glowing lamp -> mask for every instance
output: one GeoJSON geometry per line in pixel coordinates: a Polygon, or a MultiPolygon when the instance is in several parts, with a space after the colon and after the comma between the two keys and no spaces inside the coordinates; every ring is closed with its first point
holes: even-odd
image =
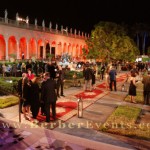
{"type": "Polygon", "coordinates": [[[78,118],[82,118],[83,116],[83,102],[81,97],[80,95],[77,101],[78,103],[78,118]]]}

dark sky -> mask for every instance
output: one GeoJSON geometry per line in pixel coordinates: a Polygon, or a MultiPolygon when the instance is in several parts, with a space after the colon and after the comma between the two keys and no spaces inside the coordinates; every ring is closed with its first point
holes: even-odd
{"type": "Polygon", "coordinates": [[[150,22],[150,5],[148,4],[148,0],[35,0],[4,0],[1,5],[0,8],[0,17],[4,17],[4,10],[7,9],[8,13],[8,18],[11,19],[15,19],[15,16],[17,12],[18,12],[20,16],[26,18],[26,16],[29,16],[30,23],[34,24],[34,20],[36,17],[38,21],[38,25],[42,25],[42,20],[44,19],[47,27],[49,26],[49,22],[51,21],[54,29],[57,22],[59,28],[59,30],[61,25],[63,25],[64,29],[67,25],[69,29],[71,28],[79,30],[85,32],[90,33],[94,26],[96,24],[100,21],[110,21],[118,23],[124,22],[125,23],[145,22],[144,23],[150,22]]]}

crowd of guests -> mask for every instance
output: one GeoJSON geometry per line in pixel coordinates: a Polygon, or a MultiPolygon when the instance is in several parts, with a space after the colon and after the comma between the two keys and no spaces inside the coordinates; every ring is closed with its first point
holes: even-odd
{"type": "Polygon", "coordinates": [[[38,114],[41,113],[41,115],[45,115],[46,117],[46,122],[50,122],[50,106],[52,109],[52,119],[55,120],[56,118],[56,100],[61,96],[65,96],[64,93],[65,72],[65,69],[61,69],[63,68],[59,65],[54,64],[50,63],[47,63],[47,65],[45,65],[45,72],[40,76],[36,76],[36,74],[32,72],[32,69],[30,68],[27,69],[27,71],[22,73],[22,77],[18,82],[18,93],[20,97],[21,103],[20,101],[20,106],[25,119],[30,119],[28,120],[32,119],[30,118],[37,119],[38,114]]]}
{"type": "MultiPolygon", "coordinates": [[[[128,66],[129,68],[129,74],[126,75],[126,81],[130,82],[129,83],[129,85],[128,94],[130,95],[130,99],[132,103],[136,103],[136,102],[135,98],[137,94],[136,89],[138,80],[142,81],[143,85],[143,90],[144,104],[146,105],[150,105],[150,67],[147,62],[147,64],[141,63],[136,63],[138,64],[133,64],[128,66]]],[[[116,77],[117,75],[120,71],[121,70],[117,68],[117,65],[112,63],[113,64],[108,65],[104,64],[101,64],[99,71],[99,77],[100,81],[103,81],[105,78],[105,81],[106,89],[112,91],[117,91],[117,82],[116,77]]],[[[87,91],[92,91],[94,88],[95,90],[96,73],[97,71],[96,66],[92,65],[91,67],[89,63],[88,63],[84,66],[83,71],[83,75],[85,83],[84,86],[84,90],[87,91]]]]}
{"type": "MultiPolygon", "coordinates": [[[[114,90],[117,91],[116,81],[116,77],[117,73],[116,68],[114,64],[110,65],[107,66],[106,64],[102,64],[101,67],[99,75],[99,80],[102,81],[105,79],[106,83],[106,87],[107,91],[108,89],[112,91],[114,86],[114,90]]],[[[96,75],[97,69],[96,65],[94,65],[90,66],[88,62],[84,67],[83,72],[84,81],[85,81],[84,89],[86,92],[88,88],[90,92],[91,91],[95,89],[96,87],[95,88],[96,80],[96,75]]]]}
{"type": "Polygon", "coordinates": [[[130,71],[130,76],[129,81],[130,85],[129,86],[129,90],[128,94],[130,95],[130,99],[132,103],[136,103],[135,96],[136,98],[137,92],[137,85],[136,83],[140,80],[143,84],[143,92],[144,104],[146,105],[150,105],[150,71],[149,67],[144,66],[146,67],[143,68],[142,66],[142,68],[137,65],[134,65],[132,69],[130,71]]]}
{"type": "MultiPolygon", "coordinates": [[[[46,116],[46,122],[50,122],[51,116],[54,121],[56,118],[56,103],[57,99],[61,96],[65,96],[64,92],[65,72],[66,70],[62,68],[62,66],[55,63],[47,62],[38,64],[29,60],[26,64],[24,62],[12,65],[11,69],[14,76],[18,69],[21,71],[22,78],[18,82],[18,93],[20,97],[21,101],[20,105],[22,109],[21,109],[25,119],[29,119],[31,118],[36,119],[39,113],[46,116]],[[39,66],[43,71],[44,73],[39,76],[38,71],[39,66]],[[50,113],[50,106],[52,109],[52,116],[50,113]]],[[[114,63],[110,64],[102,63],[99,67],[95,64],[87,63],[83,65],[83,77],[85,82],[84,85],[84,91],[93,91],[96,87],[96,79],[98,75],[101,82],[105,80],[106,86],[106,90],[117,91],[117,83],[116,79],[117,73],[121,72],[121,66],[119,63],[118,65],[114,63]]],[[[131,102],[136,103],[135,97],[136,95],[136,88],[137,76],[141,76],[141,80],[144,85],[144,104],[149,105],[150,103],[150,71],[148,66],[143,63],[139,63],[132,66],[128,65],[128,69],[130,70],[130,74],[126,77],[130,76],[129,81],[130,85],[128,94],[130,94],[131,102]]],[[[76,71],[73,75],[73,86],[77,86],[78,82],[77,81],[77,76],[76,71]]],[[[3,71],[3,76],[5,76],[5,64],[2,65],[3,71]]]]}

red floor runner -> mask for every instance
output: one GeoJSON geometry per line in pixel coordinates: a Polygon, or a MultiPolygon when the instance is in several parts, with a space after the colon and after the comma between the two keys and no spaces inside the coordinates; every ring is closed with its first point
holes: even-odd
{"type": "Polygon", "coordinates": [[[87,98],[91,98],[91,101],[93,97],[94,98],[100,94],[104,92],[98,89],[94,89],[96,90],[91,91],[93,92],[89,91],[85,91],[80,93],[76,95],[75,95],[78,99],[78,97],[82,97],[83,99],[83,100],[87,98]]]}
{"type": "MultiPolygon", "coordinates": [[[[77,104],[78,103],[69,101],[67,102],[57,102],[56,107],[56,118],[58,118],[58,119],[63,116],[67,114],[68,112],[72,111],[72,110],[77,108],[77,104]]],[[[41,115],[41,113],[40,111],[37,117],[38,120],[41,121],[45,121],[46,120],[46,116],[41,115]]],[[[50,117],[51,120],[54,120],[52,119],[54,118],[50,117]]]]}

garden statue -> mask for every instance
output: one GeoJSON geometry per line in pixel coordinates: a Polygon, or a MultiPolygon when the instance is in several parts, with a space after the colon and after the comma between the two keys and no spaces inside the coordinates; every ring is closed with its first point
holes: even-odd
{"type": "Polygon", "coordinates": [[[76,36],[77,31],[75,28],[74,33],[76,36]]]}
{"type": "Polygon", "coordinates": [[[58,24],[56,24],[56,30],[58,30],[58,24]]]}
{"type": "Polygon", "coordinates": [[[19,15],[20,14],[16,13],[16,21],[18,21],[19,15]]]}

